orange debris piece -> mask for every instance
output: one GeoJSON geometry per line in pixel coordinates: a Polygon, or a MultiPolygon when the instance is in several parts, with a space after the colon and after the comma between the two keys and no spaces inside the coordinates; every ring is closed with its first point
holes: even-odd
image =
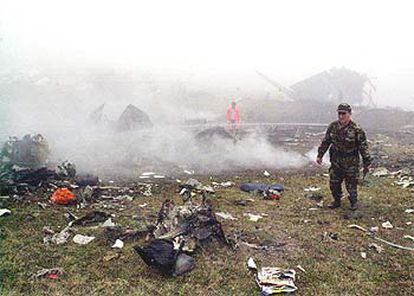
{"type": "Polygon", "coordinates": [[[75,196],[69,189],[65,188],[58,188],[53,194],[51,198],[51,200],[52,202],[57,204],[66,205],[75,200],[76,198],[75,196]]]}

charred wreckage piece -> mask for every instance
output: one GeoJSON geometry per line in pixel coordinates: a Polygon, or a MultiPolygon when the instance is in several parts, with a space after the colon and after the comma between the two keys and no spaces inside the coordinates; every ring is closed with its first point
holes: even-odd
{"type": "Polygon", "coordinates": [[[153,238],[151,242],[144,246],[135,246],[134,248],[146,264],[165,275],[172,276],[177,276],[188,272],[194,268],[194,259],[188,255],[195,252],[198,247],[201,247],[215,240],[225,245],[229,244],[220,223],[216,218],[211,205],[209,202],[204,202],[200,205],[196,205],[191,202],[188,202],[181,206],[176,206],[172,201],[166,200],[162,205],[158,215],[158,219],[154,230],[151,235],[153,238]]]}
{"type": "Polygon", "coordinates": [[[27,134],[21,139],[12,136],[4,145],[0,153],[0,193],[5,195],[22,194],[33,191],[39,187],[46,186],[55,188],[60,187],[66,187],[71,185],[68,181],[72,183],[76,182],[78,186],[93,185],[97,185],[99,181],[96,176],[88,175],[77,175],[76,166],[72,163],[66,161],[59,165],[54,169],[50,169],[49,156],[50,152],[48,143],[44,137],[40,134],[27,134]]]}

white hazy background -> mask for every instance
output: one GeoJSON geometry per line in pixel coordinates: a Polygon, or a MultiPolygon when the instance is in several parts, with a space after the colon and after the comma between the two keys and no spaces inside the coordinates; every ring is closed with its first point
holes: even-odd
{"type": "MultiPolygon", "coordinates": [[[[200,163],[212,166],[233,163],[248,167],[268,162],[270,167],[289,167],[302,165],[304,161],[299,155],[274,148],[263,140],[247,139],[244,145],[235,149],[223,146],[224,153],[207,155],[197,154],[187,134],[156,129],[156,136],[146,142],[146,151],[129,137],[115,138],[98,137],[88,130],[87,113],[100,104],[106,102],[109,116],[115,119],[127,104],[132,103],[147,112],[153,121],[164,123],[174,121],[174,114],[191,114],[194,110],[187,110],[185,105],[175,105],[173,90],[157,95],[158,101],[154,101],[156,87],[129,85],[127,73],[125,89],[96,78],[101,68],[104,74],[113,71],[140,73],[149,80],[172,80],[212,87],[230,85],[235,88],[263,83],[254,71],[258,69],[285,85],[289,85],[308,76],[335,66],[344,66],[367,74],[377,86],[375,101],[380,106],[395,106],[414,111],[414,44],[412,33],[414,25],[412,1],[326,1],[320,0],[306,1],[116,1],[0,0],[0,96],[1,134],[22,134],[35,131],[45,133],[62,158],[75,158],[86,167],[93,163],[85,161],[93,152],[96,159],[116,159],[115,154],[124,156],[133,151],[138,155],[151,150],[149,157],[162,156],[163,160],[178,163],[200,163]],[[89,80],[77,75],[93,69],[93,79],[89,80]],[[36,86],[26,87],[27,80],[36,86]]],[[[202,116],[209,116],[208,110],[202,116]]]]}
{"type": "Polygon", "coordinates": [[[246,78],[252,70],[259,69],[288,85],[307,76],[334,66],[344,66],[366,73],[375,79],[378,89],[378,103],[384,105],[396,105],[408,108],[413,106],[414,85],[410,82],[414,79],[414,45],[412,34],[414,23],[412,1],[354,1],[319,0],[309,1],[213,1],[105,1],[99,0],[79,1],[40,0],[36,1],[0,0],[1,72],[22,67],[37,68],[43,65],[59,67],[94,65],[115,65],[187,73],[200,73],[216,81],[246,78]]]}

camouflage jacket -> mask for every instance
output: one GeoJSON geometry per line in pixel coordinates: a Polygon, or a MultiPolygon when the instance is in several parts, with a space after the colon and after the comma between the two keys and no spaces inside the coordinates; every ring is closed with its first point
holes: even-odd
{"type": "Polygon", "coordinates": [[[365,165],[371,165],[371,158],[368,149],[368,145],[365,133],[363,129],[359,125],[352,121],[347,126],[342,126],[338,120],[329,125],[324,138],[318,149],[318,157],[323,157],[330,146],[330,155],[331,161],[342,158],[354,158],[359,159],[359,153],[362,157],[363,163],[365,165]]]}

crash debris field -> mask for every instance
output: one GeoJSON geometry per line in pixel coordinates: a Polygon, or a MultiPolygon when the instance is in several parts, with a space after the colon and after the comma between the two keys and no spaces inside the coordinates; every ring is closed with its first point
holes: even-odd
{"type": "MultiPolygon", "coordinates": [[[[331,200],[328,184],[327,167],[319,168],[310,162],[301,168],[276,169],[267,167],[210,173],[187,169],[171,171],[137,171],[136,176],[119,176],[106,173],[77,174],[75,164],[66,162],[53,169],[36,167],[36,162],[44,160],[48,147],[41,136],[29,136],[10,144],[23,152],[12,157],[21,162],[19,169],[3,166],[3,184],[0,202],[0,290],[2,295],[257,295],[261,292],[294,292],[298,295],[345,295],[392,295],[414,295],[414,289],[414,176],[414,137],[409,132],[403,136],[371,133],[370,144],[376,167],[360,184],[360,209],[351,213],[346,195],[341,209],[331,210],[326,207],[331,200]],[[29,165],[24,153],[26,144],[36,146],[36,156],[29,165]]],[[[312,148],[322,135],[316,134],[295,146],[312,148]]],[[[295,141],[286,140],[286,145],[290,148],[295,141]]]]}

